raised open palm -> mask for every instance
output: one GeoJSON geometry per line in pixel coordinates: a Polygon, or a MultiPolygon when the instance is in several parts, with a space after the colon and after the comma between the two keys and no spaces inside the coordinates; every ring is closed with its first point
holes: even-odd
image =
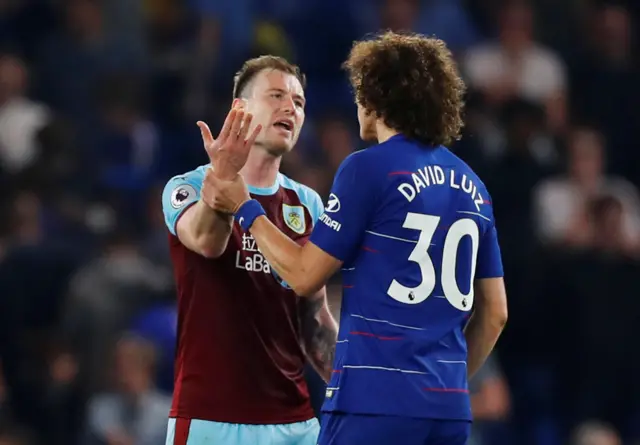
{"type": "Polygon", "coordinates": [[[208,155],[211,164],[214,168],[215,175],[219,178],[225,180],[232,180],[238,173],[245,164],[250,151],[262,127],[261,125],[257,125],[249,137],[247,138],[253,115],[250,113],[246,113],[242,110],[232,109],[227,116],[224,123],[221,131],[217,139],[214,139],[210,130],[207,124],[201,121],[196,122],[201,131],[205,149],[208,155]]]}

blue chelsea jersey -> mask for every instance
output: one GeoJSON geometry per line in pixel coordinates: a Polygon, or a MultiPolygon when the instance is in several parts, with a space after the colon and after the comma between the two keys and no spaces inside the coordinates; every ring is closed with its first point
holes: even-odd
{"type": "Polygon", "coordinates": [[[311,236],[311,242],[344,263],[342,273],[344,290],[333,376],[328,386],[323,410],[330,411],[443,419],[471,419],[466,366],[467,350],[463,330],[473,306],[473,281],[477,279],[503,276],[503,271],[490,197],[483,183],[470,167],[444,147],[428,148],[398,135],[381,144],[353,154],[344,161],[337,173],[326,208],[311,236]]]}

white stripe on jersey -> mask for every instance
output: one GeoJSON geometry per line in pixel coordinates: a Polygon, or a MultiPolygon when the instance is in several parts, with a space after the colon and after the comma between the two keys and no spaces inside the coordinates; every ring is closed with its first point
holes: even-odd
{"type": "Polygon", "coordinates": [[[367,321],[375,322],[384,323],[397,327],[405,328],[407,329],[422,330],[426,330],[423,328],[417,327],[398,324],[385,320],[373,319],[365,317],[361,315],[354,314],[350,314],[350,316],[357,318],[363,319],[367,321]]]}
{"type": "Polygon", "coordinates": [[[491,221],[491,219],[479,213],[470,211],[457,211],[457,213],[460,213],[473,215],[478,216],[488,221],[491,221]]]}
{"type": "Polygon", "coordinates": [[[429,373],[419,371],[411,370],[407,370],[396,368],[390,368],[378,366],[367,366],[363,365],[359,366],[353,365],[343,365],[342,368],[353,369],[361,369],[376,370],[389,371],[405,373],[426,375],[429,373]]]}
{"type": "Polygon", "coordinates": [[[411,240],[397,237],[389,235],[379,233],[367,230],[366,233],[368,233],[377,236],[395,240],[411,243],[416,243],[419,241],[415,240],[411,240]]]}

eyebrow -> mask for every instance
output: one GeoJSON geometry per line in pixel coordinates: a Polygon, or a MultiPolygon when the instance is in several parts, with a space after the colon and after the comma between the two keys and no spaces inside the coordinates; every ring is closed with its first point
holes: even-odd
{"type": "MultiPolygon", "coordinates": [[[[266,91],[268,92],[280,92],[286,94],[289,92],[281,88],[271,88],[266,91]]],[[[304,102],[306,102],[306,98],[300,94],[294,93],[293,96],[296,99],[300,99],[304,102]]]]}

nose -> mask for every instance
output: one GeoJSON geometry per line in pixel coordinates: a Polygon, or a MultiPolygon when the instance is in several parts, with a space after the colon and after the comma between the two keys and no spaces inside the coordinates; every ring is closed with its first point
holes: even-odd
{"type": "Polygon", "coordinates": [[[291,96],[287,96],[283,101],[282,108],[285,112],[288,115],[292,115],[294,112],[295,108],[295,104],[293,99],[291,96]]]}

